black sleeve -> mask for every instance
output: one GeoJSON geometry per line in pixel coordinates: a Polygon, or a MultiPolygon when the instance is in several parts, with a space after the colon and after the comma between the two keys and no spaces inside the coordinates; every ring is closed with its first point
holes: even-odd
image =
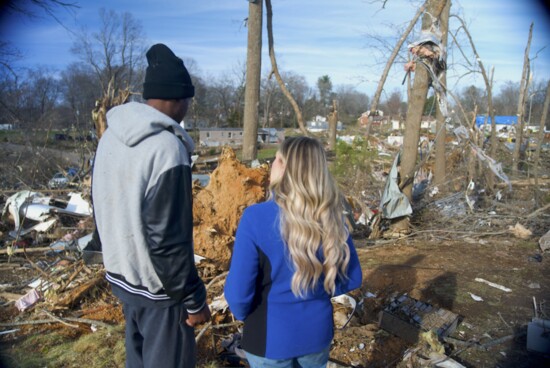
{"type": "Polygon", "coordinates": [[[162,174],[155,187],[151,189],[145,199],[142,213],[149,245],[149,253],[156,272],[162,282],[167,295],[176,300],[182,300],[187,310],[192,313],[201,309],[206,300],[206,292],[203,282],[199,277],[194,263],[191,173],[190,167],[186,165],[179,165],[162,174]]]}

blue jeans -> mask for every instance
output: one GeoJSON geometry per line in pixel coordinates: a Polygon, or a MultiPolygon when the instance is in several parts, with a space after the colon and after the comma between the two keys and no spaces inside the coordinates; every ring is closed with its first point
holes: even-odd
{"type": "Polygon", "coordinates": [[[290,359],[283,360],[271,359],[258,356],[245,352],[248,361],[251,368],[325,368],[327,364],[329,356],[330,346],[329,346],[320,352],[306,355],[290,359]]]}

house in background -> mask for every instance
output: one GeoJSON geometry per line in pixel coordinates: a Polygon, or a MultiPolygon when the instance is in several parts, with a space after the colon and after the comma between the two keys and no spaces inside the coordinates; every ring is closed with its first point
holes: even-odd
{"type": "Polygon", "coordinates": [[[205,147],[215,147],[227,145],[234,146],[238,145],[242,145],[243,137],[243,132],[242,128],[203,128],[199,130],[199,138],[200,146],[205,147]]]}
{"type": "Polygon", "coordinates": [[[370,115],[370,110],[361,114],[361,115],[358,119],[359,125],[362,127],[366,127],[370,118],[371,122],[371,126],[379,126],[388,123],[388,117],[384,117],[384,112],[380,110],[376,110],[373,115],[370,115]]]}
{"type": "MultiPolygon", "coordinates": [[[[243,128],[199,128],[199,141],[201,147],[218,147],[226,145],[233,146],[242,146],[243,140],[243,128]]],[[[258,131],[258,142],[266,144],[276,144],[282,142],[285,137],[284,130],[280,129],[270,128],[266,129],[260,128],[258,131]]]]}
{"type": "MultiPolygon", "coordinates": [[[[329,124],[326,117],[321,116],[317,115],[314,120],[308,121],[306,124],[306,129],[311,132],[324,132],[328,130],[329,124]]],[[[342,130],[343,126],[342,122],[338,121],[337,124],[337,130],[342,130]]]]}
{"type": "MultiPolygon", "coordinates": [[[[517,116],[495,116],[495,126],[498,138],[502,140],[506,140],[511,142],[515,138],[516,128],[518,121],[517,116]]],[[[491,122],[491,117],[489,116],[477,115],[475,123],[479,130],[489,133],[492,129],[491,122]]]]}
{"type": "MultiPolygon", "coordinates": [[[[515,127],[517,126],[518,122],[517,116],[495,116],[495,126],[497,132],[504,131],[515,131],[515,127]]],[[[475,123],[478,128],[483,130],[490,131],[491,129],[491,116],[477,115],[475,123]]]]}

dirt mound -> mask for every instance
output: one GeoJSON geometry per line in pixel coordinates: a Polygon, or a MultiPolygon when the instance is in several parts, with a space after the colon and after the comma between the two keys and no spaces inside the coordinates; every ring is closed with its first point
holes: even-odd
{"type": "Polygon", "coordinates": [[[229,147],[225,147],[220,155],[218,167],[212,172],[208,185],[204,188],[197,190],[194,195],[193,211],[194,221],[194,239],[195,253],[215,262],[221,270],[227,270],[229,265],[236,229],[242,213],[247,206],[265,200],[268,181],[268,167],[262,166],[255,168],[248,168],[237,159],[234,151],[229,147]]]}

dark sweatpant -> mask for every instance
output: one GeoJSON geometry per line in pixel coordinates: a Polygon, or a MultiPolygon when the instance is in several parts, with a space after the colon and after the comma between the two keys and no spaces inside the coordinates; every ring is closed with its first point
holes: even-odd
{"type": "Polygon", "coordinates": [[[196,366],[196,350],[194,329],[186,324],[187,313],[182,304],[163,308],[155,308],[135,306],[124,302],[123,307],[126,323],[126,368],[154,368],[158,367],[169,368],[191,368],[196,366]]]}

